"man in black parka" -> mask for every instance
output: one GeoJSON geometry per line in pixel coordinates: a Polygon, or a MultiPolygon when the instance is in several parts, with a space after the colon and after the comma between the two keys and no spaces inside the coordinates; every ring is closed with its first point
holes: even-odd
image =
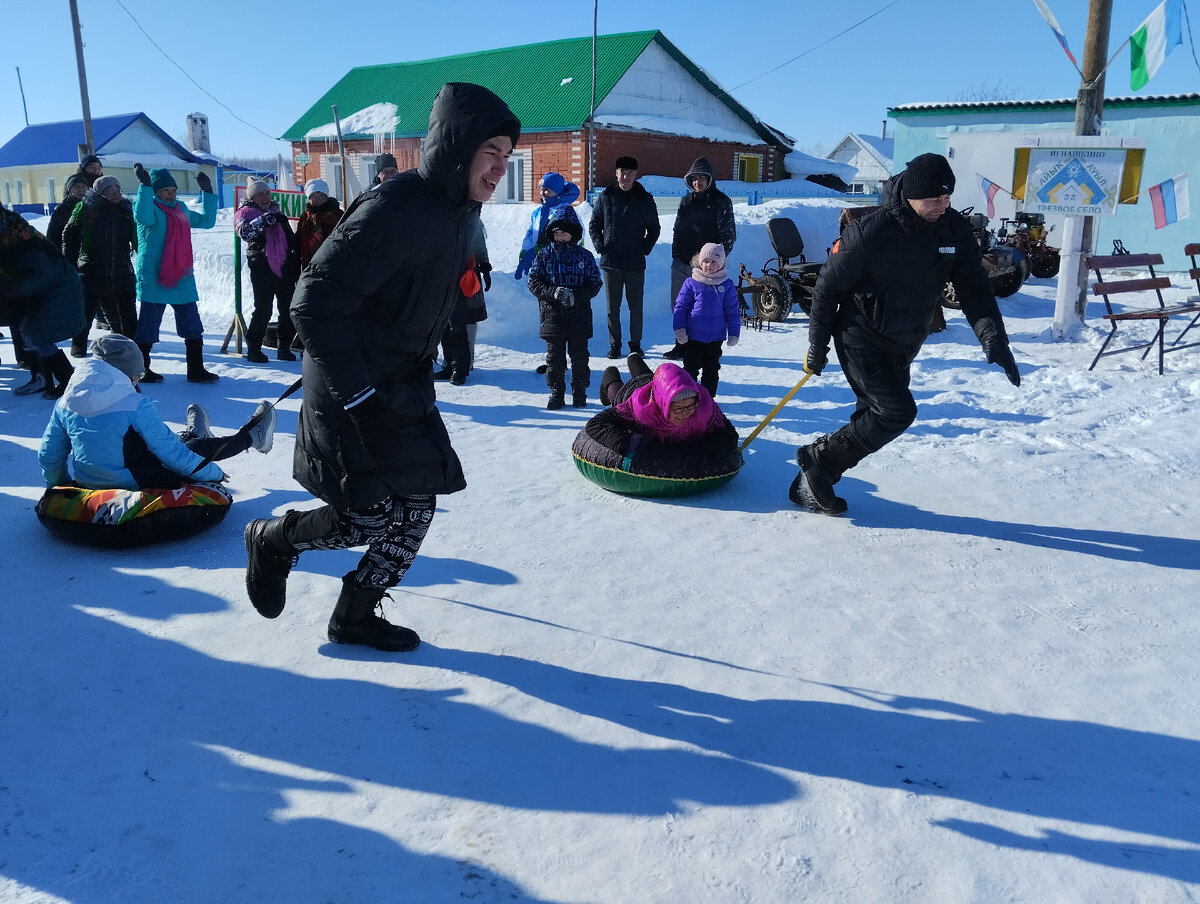
{"type": "Polygon", "coordinates": [[[799,449],[797,458],[801,468],[788,493],[793,503],[820,513],[838,515],[846,511],[846,502],[832,491],[841,474],[906,431],[916,417],[916,403],[909,388],[910,366],[930,332],[931,320],[947,279],[953,283],[964,313],[982,345],[987,361],[1000,366],[1015,386],[1021,382],[991,285],[982,263],[980,246],[966,219],[949,206],[956,179],[947,160],[938,154],[922,154],[910,161],[905,171],[885,182],[880,209],[847,225],[837,250],[822,267],[813,295],[805,370],[818,375],[825,366],[831,337],[844,373],[858,401],[848,425],[799,449]]]}
{"type": "MultiPolygon", "coordinates": [[[[689,192],[682,200],[676,216],[672,240],[671,289],[669,308],[673,313],[676,299],[685,280],[692,275],[693,259],[707,243],[720,243],[728,256],[732,251],[736,240],[736,227],[731,199],[716,187],[713,167],[705,157],[699,157],[692,164],[684,178],[689,192]]],[[[677,361],[683,359],[683,346],[677,342],[663,357],[677,361]]]]}
{"type": "Polygon", "coordinates": [[[589,235],[598,254],[603,275],[608,309],[609,358],[619,358],[621,353],[621,325],[620,312],[623,292],[629,308],[629,349],[631,354],[642,354],[643,303],[646,261],[660,235],[661,227],[654,197],[638,181],[638,161],[630,156],[620,156],[615,163],[616,180],[598,196],[589,225],[589,235]]]}
{"type": "Polygon", "coordinates": [[[373,612],[388,589],[400,582],[417,553],[433,517],[437,495],[463,490],[466,481],[435,403],[432,362],[466,274],[481,207],[506,175],[507,163],[520,132],[520,122],[498,96],[475,84],[447,83],[435,97],[419,166],[359,195],[303,273],[290,310],[306,352],[303,363],[304,399],[296,434],[294,477],[326,506],[250,522],[244,532],[248,553],[247,592],[259,613],[275,618],[285,606],[286,580],[295,556],[305,550],[368,546],[356,569],[346,575],[328,630],[333,642],[362,644],[389,651],[409,650],[420,643],[415,631],[391,625],[373,612]]]}

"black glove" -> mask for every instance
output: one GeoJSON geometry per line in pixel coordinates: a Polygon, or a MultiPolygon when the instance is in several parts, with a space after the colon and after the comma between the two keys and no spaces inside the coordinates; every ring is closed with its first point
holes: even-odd
{"type": "Polygon", "coordinates": [[[566,287],[556,287],[553,294],[554,299],[560,303],[564,307],[572,307],[574,303],[574,294],[570,288],[566,287]]]}
{"type": "Polygon", "coordinates": [[[277,221],[276,213],[269,212],[262,215],[260,218],[264,227],[268,227],[274,225],[277,221]]]}
{"type": "Polygon", "coordinates": [[[993,328],[984,331],[980,337],[981,344],[988,363],[998,365],[1005,373],[1010,382],[1015,386],[1020,386],[1020,374],[1012,354],[1007,338],[993,328]]]}
{"type": "Polygon", "coordinates": [[[808,373],[819,375],[828,363],[828,348],[815,345],[811,345],[808,350],[805,360],[804,370],[808,373]]]}
{"type": "Polygon", "coordinates": [[[141,163],[139,162],[134,164],[134,172],[136,177],[141,184],[150,187],[152,184],[150,176],[141,163]]]}
{"type": "Polygon", "coordinates": [[[196,180],[198,186],[202,192],[209,194],[213,194],[213,186],[210,177],[202,171],[197,173],[196,180]]]}
{"type": "Polygon", "coordinates": [[[490,264],[483,264],[476,269],[483,284],[485,292],[491,290],[491,278],[490,276],[491,268],[490,264]]]}
{"type": "Polygon", "coordinates": [[[377,392],[347,411],[350,416],[365,450],[373,462],[378,463],[386,462],[398,455],[404,438],[395,424],[395,414],[382,396],[377,392]]]}

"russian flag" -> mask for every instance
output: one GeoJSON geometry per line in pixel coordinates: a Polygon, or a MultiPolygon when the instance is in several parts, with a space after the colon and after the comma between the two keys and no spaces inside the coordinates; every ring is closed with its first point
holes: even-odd
{"type": "Polygon", "coordinates": [[[987,217],[991,218],[995,216],[994,196],[1002,189],[999,185],[984,177],[977,173],[986,202],[987,217]]]}
{"type": "Polygon", "coordinates": [[[1078,70],[1078,64],[1070,50],[1064,33],[1055,16],[1043,0],[1033,0],[1038,10],[1051,29],[1064,51],[1073,64],[1078,70]]]}
{"type": "Polygon", "coordinates": [[[1159,229],[1188,217],[1190,213],[1186,175],[1180,175],[1167,180],[1152,187],[1148,190],[1151,202],[1155,229],[1159,229]]]}

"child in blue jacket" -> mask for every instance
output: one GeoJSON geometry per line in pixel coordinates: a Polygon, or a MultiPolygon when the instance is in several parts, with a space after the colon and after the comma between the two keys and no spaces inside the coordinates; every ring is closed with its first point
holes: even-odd
{"type": "Polygon", "coordinates": [[[255,412],[264,414],[254,426],[222,439],[209,432],[207,411],[197,405],[188,406],[188,429],[177,437],[158,416],[153,400],[141,394],[138,384],[144,370],[144,358],[138,345],[122,335],[109,333],[97,337],[92,344],[93,356],[76,368],[45,429],[38,457],[46,487],[70,484],[91,489],[176,489],[190,482],[220,482],[226,474],[214,462],[204,463],[206,456],[225,459],[252,447],[263,453],[271,450],[275,421],[274,407],[263,401],[255,412]],[[73,477],[68,468],[68,457],[74,455],[73,477]]]}
{"type": "Polygon", "coordinates": [[[554,410],[564,407],[566,363],[569,354],[572,374],[572,407],[581,408],[587,405],[587,390],[590,384],[590,363],[588,343],[593,331],[591,300],[602,288],[603,283],[599,268],[592,253],[578,243],[582,240],[582,225],[573,207],[563,205],[553,209],[548,218],[547,232],[552,241],[538,253],[529,272],[528,288],[539,301],[539,335],[547,344],[546,379],[551,391],[547,409],[554,410]]]}
{"type": "Polygon", "coordinates": [[[735,284],[726,273],[726,254],[723,246],[717,242],[704,245],[692,262],[692,275],[684,281],[674,304],[673,325],[676,340],[684,349],[683,364],[685,370],[715,397],[717,392],[722,344],[727,338],[730,348],[737,344],[740,334],[740,313],[735,284]]]}

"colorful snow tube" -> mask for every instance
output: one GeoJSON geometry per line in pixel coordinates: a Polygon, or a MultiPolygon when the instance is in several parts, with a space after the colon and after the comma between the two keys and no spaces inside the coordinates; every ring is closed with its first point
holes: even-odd
{"type": "Polygon", "coordinates": [[[607,490],[624,495],[651,497],[681,497],[709,491],[727,483],[735,477],[743,465],[742,455],[737,448],[715,455],[707,447],[702,454],[690,443],[647,443],[631,460],[589,436],[586,425],[576,437],[572,447],[572,456],[579,472],[590,481],[607,490]]]}
{"type": "Polygon", "coordinates": [[[224,488],[212,484],[190,484],[177,489],[126,490],[122,489],[90,489],[68,486],[57,486],[47,490],[35,507],[36,514],[43,525],[58,538],[74,543],[110,548],[127,548],[188,538],[220,523],[229,511],[233,499],[224,488]]]}

